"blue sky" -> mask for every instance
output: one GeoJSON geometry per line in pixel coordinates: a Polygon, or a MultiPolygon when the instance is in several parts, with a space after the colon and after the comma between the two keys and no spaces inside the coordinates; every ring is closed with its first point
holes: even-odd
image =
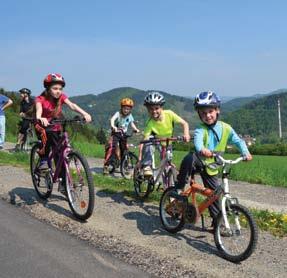
{"type": "Polygon", "coordinates": [[[281,88],[287,88],[287,21],[286,17],[287,1],[208,1],[142,0],[68,1],[0,0],[1,7],[0,42],[0,86],[8,90],[17,90],[22,87],[30,87],[35,95],[41,92],[43,77],[50,72],[61,72],[67,81],[67,92],[71,95],[102,92],[120,86],[130,86],[142,89],[157,89],[180,95],[193,96],[198,92],[208,89],[214,90],[221,95],[240,96],[269,92],[281,88]]]}

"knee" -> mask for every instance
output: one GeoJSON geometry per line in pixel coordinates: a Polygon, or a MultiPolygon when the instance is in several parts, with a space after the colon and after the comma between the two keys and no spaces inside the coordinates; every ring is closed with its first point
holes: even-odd
{"type": "Polygon", "coordinates": [[[191,165],[193,161],[193,155],[194,154],[190,153],[186,155],[183,159],[182,163],[185,164],[190,164],[191,165]]]}

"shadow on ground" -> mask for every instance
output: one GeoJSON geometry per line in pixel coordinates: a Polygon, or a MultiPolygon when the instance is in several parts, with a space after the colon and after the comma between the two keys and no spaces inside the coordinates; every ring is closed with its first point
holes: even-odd
{"type": "Polygon", "coordinates": [[[34,189],[30,188],[21,187],[17,187],[15,188],[9,192],[10,199],[10,203],[16,205],[20,206],[23,205],[28,205],[28,206],[37,204],[41,204],[46,208],[50,209],[56,212],[56,213],[64,215],[74,220],[80,221],[79,220],[75,218],[71,211],[64,208],[65,207],[59,206],[56,202],[68,201],[67,200],[64,196],[53,194],[46,200],[40,199],[34,189]],[[21,200],[17,200],[17,196],[19,199],[21,200]]]}
{"type": "Polygon", "coordinates": [[[97,196],[104,198],[109,198],[112,200],[109,202],[116,202],[131,207],[137,207],[136,211],[130,211],[123,214],[124,218],[132,221],[136,221],[137,227],[140,232],[144,235],[149,235],[157,237],[165,236],[169,236],[177,240],[185,240],[187,244],[203,253],[219,255],[217,248],[210,244],[206,241],[204,241],[208,236],[207,232],[202,230],[201,228],[190,224],[185,225],[185,228],[191,230],[194,234],[194,235],[183,233],[183,231],[180,231],[175,234],[168,233],[163,227],[160,220],[159,213],[159,208],[157,205],[127,198],[121,193],[109,194],[103,191],[98,191],[97,196]],[[137,210],[141,207],[141,211],[137,210]]]}

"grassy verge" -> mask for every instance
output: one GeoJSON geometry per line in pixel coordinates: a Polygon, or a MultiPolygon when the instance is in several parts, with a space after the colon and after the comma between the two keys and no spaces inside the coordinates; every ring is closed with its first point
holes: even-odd
{"type": "Polygon", "coordinates": [[[287,214],[283,214],[274,212],[271,212],[267,210],[259,210],[251,209],[252,213],[256,220],[258,226],[261,230],[270,232],[274,235],[280,237],[286,237],[287,235],[287,214]]]}
{"type": "Polygon", "coordinates": [[[30,160],[29,154],[25,153],[14,153],[12,154],[0,151],[0,165],[6,165],[8,164],[14,166],[20,166],[26,168],[30,167],[29,166],[29,158],[30,160]]]}
{"type": "MultiPolygon", "coordinates": [[[[246,163],[239,163],[232,168],[230,179],[235,180],[244,181],[252,183],[264,184],[268,185],[275,186],[287,187],[287,157],[281,156],[272,156],[254,155],[253,161],[246,163]]],[[[87,143],[74,143],[75,148],[82,152],[85,156],[91,156],[99,158],[104,158],[104,147],[103,145],[87,143]]],[[[182,151],[176,151],[176,149],[173,153],[173,161],[178,169],[182,160],[187,153],[188,152],[182,151]]],[[[226,154],[225,157],[230,159],[238,157],[238,155],[230,154],[226,154]]]]}

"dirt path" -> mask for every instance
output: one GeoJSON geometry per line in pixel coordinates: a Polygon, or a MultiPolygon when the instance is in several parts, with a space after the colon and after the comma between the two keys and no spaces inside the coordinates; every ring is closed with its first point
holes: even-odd
{"type": "Polygon", "coordinates": [[[220,277],[224,276],[241,277],[286,277],[287,238],[283,239],[277,239],[267,233],[260,233],[257,251],[248,260],[239,264],[233,264],[220,258],[214,245],[213,236],[208,233],[199,231],[198,227],[188,227],[173,237],[162,229],[159,218],[157,205],[140,203],[126,198],[120,194],[108,195],[100,191],[96,191],[95,209],[94,214],[87,223],[80,223],[73,218],[65,198],[55,192],[48,202],[41,202],[37,197],[31,183],[30,175],[24,169],[8,166],[0,166],[0,194],[2,198],[24,209],[29,213],[42,220],[71,233],[82,239],[87,240],[99,247],[110,252],[121,259],[138,267],[154,275],[162,277],[220,277]],[[206,267],[207,263],[211,267],[206,267]]]}

